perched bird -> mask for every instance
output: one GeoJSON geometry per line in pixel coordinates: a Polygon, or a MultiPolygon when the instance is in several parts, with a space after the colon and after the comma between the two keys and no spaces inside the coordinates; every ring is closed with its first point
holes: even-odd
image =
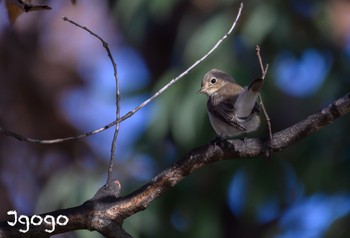
{"type": "Polygon", "coordinates": [[[201,89],[197,92],[205,94],[209,96],[207,104],[207,110],[211,124],[217,135],[221,138],[231,138],[243,134],[254,131],[257,129],[260,123],[260,119],[259,114],[260,108],[256,101],[260,90],[263,84],[264,80],[260,78],[255,79],[248,87],[243,88],[230,76],[226,73],[217,69],[213,69],[205,74],[201,84],[201,89]]]}

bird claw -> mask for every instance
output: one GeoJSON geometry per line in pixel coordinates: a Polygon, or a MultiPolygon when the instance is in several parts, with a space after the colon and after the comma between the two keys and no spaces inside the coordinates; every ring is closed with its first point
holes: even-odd
{"type": "Polygon", "coordinates": [[[226,139],[220,136],[216,136],[213,140],[210,141],[210,143],[215,145],[216,146],[218,142],[220,142],[226,139]]]}

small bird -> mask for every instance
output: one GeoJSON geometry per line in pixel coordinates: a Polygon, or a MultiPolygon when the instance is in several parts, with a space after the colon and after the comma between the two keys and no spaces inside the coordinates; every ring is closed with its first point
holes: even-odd
{"type": "Polygon", "coordinates": [[[259,118],[260,107],[256,101],[263,84],[264,80],[260,78],[255,79],[248,87],[243,88],[230,76],[226,73],[217,69],[212,69],[204,75],[204,77],[201,83],[201,89],[197,92],[200,93],[207,94],[209,97],[207,103],[207,110],[211,124],[217,135],[221,138],[228,139],[243,134],[254,131],[257,129],[260,123],[260,116],[259,118]]]}

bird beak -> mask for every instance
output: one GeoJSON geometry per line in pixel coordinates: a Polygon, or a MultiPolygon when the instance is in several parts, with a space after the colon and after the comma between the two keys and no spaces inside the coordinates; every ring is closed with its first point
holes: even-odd
{"type": "Polygon", "coordinates": [[[205,93],[205,89],[203,88],[202,88],[198,91],[197,92],[198,94],[205,93]]]}

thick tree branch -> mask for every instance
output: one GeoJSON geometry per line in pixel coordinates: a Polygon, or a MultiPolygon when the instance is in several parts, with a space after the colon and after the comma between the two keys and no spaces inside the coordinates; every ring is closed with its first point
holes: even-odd
{"type": "MultiPolygon", "coordinates": [[[[43,216],[48,214],[53,216],[64,215],[69,218],[69,223],[65,226],[60,226],[56,227],[54,234],[80,229],[96,230],[108,237],[130,237],[122,228],[123,221],[128,217],[148,207],[150,203],[174,186],[188,175],[198,169],[210,163],[221,160],[236,159],[260,156],[264,155],[269,148],[266,145],[266,139],[249,139],[243,140],[237,139],[235,140],[223,141],[215,143],[210,143],[192,150],[188,153],[180,160],[160,173],[148,183],[127,196],[119,197],[120,184],[116,181],[114,188],[106,190],[102,187],[92,199],[77,207],[55,211],[51,213],[43,214],[43,216]]],[[[274,133],[271,144],[273,151],[280,151],[294,144],[300,140],[315,132],[350,112],[350,92],[345,95],[320,111],[293,125],[281,131],[274,133]]],[[[45,237],[47,226],[42,225],[29,230],[26,236],[18,231],[19,227],[11,227],[5,222],[0,223],[0,237],[41,237],[45,237]]]]}
{"type": "Polygon", "coordinates": [[[319,112],[308,117],[304,120],[279,132],[273,134],[273,138],[272,145],[274,151],[279,151],[295,143],[301,139],[331,123],[336,119],[345,115],[350,112],[350,92],[344,96],[324,108],[319,112]]]}

